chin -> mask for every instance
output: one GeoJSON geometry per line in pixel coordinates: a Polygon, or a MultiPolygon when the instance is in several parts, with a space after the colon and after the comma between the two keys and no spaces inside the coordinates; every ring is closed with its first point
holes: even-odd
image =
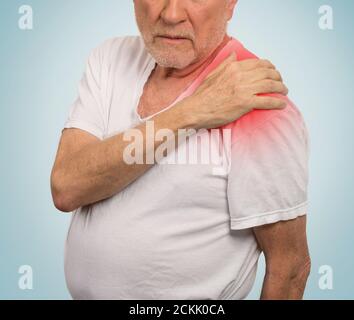
{"type": "Polygon", "coordinates": [[[191,53],[181,52],[177,54],[177,52],[170,53],[163,52],[159,51],[161,52],[155,52],[152,55],[156,61],[158,65],[162,66],[160,67],[179,69],[183,69],[187,67],[193,63],[195,59],[194,53],[191,53]]]}
{"type": "Polygon", "coordinates": [[[183,69],[187,67],[193,63],[190,61],[180,61],[164,59],[155,59],[158,65],[165,68],[182,69],[183,69]]]}
{"type": "Polygon", "coordinates": [[[185,68],[194,62],[195,58],[195,53],[193,49],[188,46],[179,46],[169,45],[168,48],[166,44],[162,45],[160,43],[146,42],[146,47],[151,56],[153,57],[158,65],[162,67],[167,68],[181,69],[185,68]]]}

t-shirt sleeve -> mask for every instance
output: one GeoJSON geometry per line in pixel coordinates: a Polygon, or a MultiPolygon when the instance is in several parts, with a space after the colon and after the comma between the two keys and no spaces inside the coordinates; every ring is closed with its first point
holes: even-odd
{"type": "Polygon", "coordinates": [[[232,230],[238,230],[294,219],[307,213],[308,158],[309,152],[307,131],[302,116],[295,107],[289,105],[286,109],[269,111],[257,110],[251,115],[243,119],[234,127],[232,132],[233,140],[231,150],[231,165],[228,178],[228,190],[227,190],[232,230]],[[265,120],[265,115],[269,115],[265,120]]]}
{"type": "Polygon", "coordinates": [[[88,132],[102,140],[104,136],[105,127],[104,122],[104,118],[103,101],[101,83],[102,59],[100,55],[100,46],[92,51],[88,59],[84,73],[79,84],[78,94],[77,98],[70,108],[69,116],[64,125],[64,128],[76,128],[84,130],[88,132]]]}

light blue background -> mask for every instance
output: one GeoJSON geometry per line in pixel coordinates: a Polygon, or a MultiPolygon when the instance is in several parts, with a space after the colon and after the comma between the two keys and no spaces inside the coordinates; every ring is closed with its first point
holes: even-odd
{"type": "MultiPolygon", "coordinates": [[[[61,214],[52,205],[49,184],[49,178],[61,130],[71,104],[76,96],[77,88],[89,51],[107,38],[119,35],[137,34],[133,12],[133,2],[128,0],[90,0],[33,1],[1,0],[0,5],[0,95],[1,119],[0,126],[1,160],[0,281],[0,298],[33,299],[69,299],[63,272],[63,249],[70,216],[61,214]],[[34,30],[22,32],[18,27],[18,8],[23,4],[31,5],[34,11],[34,30]],[[22,265],[32,265],[34,273],[34,290],[24,292],[18,288],[18,268],[22,265]]],[[[353,229],[354,183],[352,166],[354,162],[353,144],[354,96],[353,38],[354,24],[354,2],[350,0],[323,1],[317,0],[241,0],[228,30],[259,56],[270,59],[282,73],[290,90],[290,96],[302,111],[308,126],[311,138],[311,170],[309,224],[308,230],[313,266],[306,293],[307,299],[354,298],[354,238],[353,229]],[[335,24],[333,32],[320,30],[318,26],[318,8],[324,4],[330,4],[334,10],[335,24]],[[334,272],[334,289],[327,291],[320,290],[318,284],[319,277],[318,270],[321,265],[331,265],[334,272]]],[[[263,274],[263,263],[262,259],[255,287],[248,298],[258,298],[263,274]]]]}

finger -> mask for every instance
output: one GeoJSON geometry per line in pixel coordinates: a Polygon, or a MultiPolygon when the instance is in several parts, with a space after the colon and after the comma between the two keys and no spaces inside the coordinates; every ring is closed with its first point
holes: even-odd
{"type": "Polygon", "coordinates": [[[208,75],[205,79],[208,79],[212,77],[216,74],[220,72],[225,68],[231,63],[236,61],[236,56],[235,52],[232,52],[219,66],[208,75]]]}
{"type": "Polygon", "coordinates": [[[255,96],[252,100],[251,105],[252,109],[263,109],[267,110],[272,109],[283,109],[287,106],[287,102],[284,99],[264,96],[255,96]]]}
{"type": "Polygon", "coordinates": [[[244,77],[245,81],[249,82],[247,83],[252,83],[263,80],[268,79],[282,82],[283,81],[282,77],[278,71],[274,69],[264,68],[263,68],[256,71],[253,71],[255,70],[245,72],[244,77]]]}
{"type": "Polygon", "coordinates": [[[239,68],[243,71],[248,71],[261,68],[276,69],[274,65],[268,60],[260,59],[248,59],[246,60],[240,61],[237,63],[239,68]]]}
{"type": "Polygon", "coordinates": [[[288,93],[288,89],[285,85],[285,84],[279,81],[271,80],[266,79],[268,80],[264,80],[256,82],[248,86],[248,88],[252,94],[257,94],[276,93],[287,95],[288,93]]]}

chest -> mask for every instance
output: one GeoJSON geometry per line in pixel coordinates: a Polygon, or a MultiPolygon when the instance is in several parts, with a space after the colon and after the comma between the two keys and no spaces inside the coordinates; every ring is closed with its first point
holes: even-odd
{"type": "Polygon", "coordinates": [[[163,83],[154,81],[153,79],[149,79],[144,86],[143,91],[138,103],[137,110],[138,113],[141,118],[145,118],[150,116],[166,108],[171,105],[186,88],[189,84],[190,80],[178,80],[180,81],[167,80],[163,83]]]}

